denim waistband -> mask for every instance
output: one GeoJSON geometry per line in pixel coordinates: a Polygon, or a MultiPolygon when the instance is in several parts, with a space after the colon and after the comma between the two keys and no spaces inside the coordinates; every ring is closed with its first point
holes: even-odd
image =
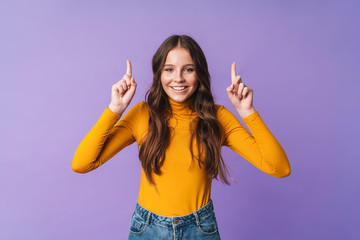
{"type": "Polygon", "coordinates": [[[136,205],[135,212],[140,216],[147,220],[145,224],[149,224],[150,221],[165,225],[184,225],[196,221],[198,224],[202,218],[204,218],[213,212],[213,204],[211,198],[208,203],[204,206],[197,210],[187,215],[182,216],[168,217],[159,215],[152,212],[144,208],[138,203],[136,205]]]}

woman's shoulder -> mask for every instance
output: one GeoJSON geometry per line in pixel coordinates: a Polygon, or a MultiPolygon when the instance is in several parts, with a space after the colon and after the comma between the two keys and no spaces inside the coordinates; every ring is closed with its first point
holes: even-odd
{"type": "Polygon", "coordinates": [[[125,115],[127,116],[126,119],[130,118],[134,118],[135,119],[141,117],[147,117],[148,115],[148,110],[147,103],[143,101],[136,103],[135,105],[131,107],[125,115]]]}
{"type": "Polygon", "coordinates": [[[215,108],[217,112],[222,108],[224,108],[224,106],[222,105],[215,104],[215,108]]]}
{"type": "Polygon", "coordinates": [[[145,101],[141,101],[137,103],[131,108],[142,109],[147,109],[147,103],[145,101]]]}
{"type": "Polygon", "coordinates": [[[215,108],[217,115],[221,115],[231,113],[225,106],[221,105],[215,104],[215,108]]]}
{"type": "Polygon", "coordinates": [[[234,114],[224,106],[223,105],[219,105],[215,104],[215,107],[218,120],[221,124],[225,125],[230,122],[238,122],[238,120],[234,114]]]}
{"type": "Polygon", "coordinates": [[[145,101],[141,101],[137,103],[133,106],[131,108],[129,111],[131,110],[135,110],[140,111],[148,110],[148,106],[146,102],[145,101]]]}

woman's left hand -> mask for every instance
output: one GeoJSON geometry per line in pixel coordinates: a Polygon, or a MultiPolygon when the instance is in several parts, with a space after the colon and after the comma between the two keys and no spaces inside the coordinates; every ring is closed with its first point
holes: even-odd
{"type": "Polygon", "coordinates": [[[232,84],[227,88],[227,92],[229,99],[239,114],[241,118],[245,118],[246,117],[252,113],[256,111],[255,110],[253,106],[253,91],[252,89],[247,87],[242,81],[240,75],[236,75],[236,69],[235,62],[233,62],[231,68],[231,78],[232,84]]]}

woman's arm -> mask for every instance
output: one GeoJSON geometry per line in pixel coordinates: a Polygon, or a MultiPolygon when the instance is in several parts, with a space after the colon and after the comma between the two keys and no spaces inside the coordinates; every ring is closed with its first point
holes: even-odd
{"type": "Polygon", "coordinates": [[[132,125],[127,119],[131,119],[136,106],[134,106],[125,117],[116,124],[116,122],[120,119],[121,115],[114,113],[107,106],[106,108],[101,116],[94,126],[83,139],[79,145],[75,153],[72,164],[72,168],[75,172],[82,173],[86,173],[99,167],[121,150],[135,141],[134,132],[132,125]]]}
{"type": "Polygon", "coordinates": [[[225,145],[229,147],[247,160],[260,170],[275,177],[279,177],[279,178],[288,176],[291,172],[289,161],[283,148],[267,127],[261,118],[258,112],[256,111],[244,118],[243,120],[251,132],[252,135],[243,127],[239,121],[230,111],[223,107],[220,107],[218,116],[225,133],[225,145]]]}
{"type": "Polygon", "coordinates": [[[136,84],[132,74],[131,62],[127,59],[127,72],[121,80],[112,86],[111,97],[111,102],[105,110],[95,125],[85,137],[76,150],[73,160],[72,167],[75,172],[85,173],[97,168],[112,157],[122,149],[135,141],[135,132],[132,126],[133,122],[137,119],[136,115],[137,111],[135,110],[137,105],[131,109],[121,121],[117,125],[116,123],[119,119],[131,101],[135,93],[136,88],[136,84]]]}
{"type": "Polygon", "coordinates": [[[231,76],[232,84],[227,89],[228,96],[230,101],[253,135],[252,135],[244,128],[233,114],[224,108],[220,112],[219,120],[221,121],[225,131],[226,142],[225,144],[238,153],[258,168],[263,171],[275,177],[285,177],[289,175],[291,171],[289,162],[284,150],[265,124],[258,113],[253,106],[253,90],[245,85],[242,81],[240,76],[236,74],[235,61],[231,67],[231,76]]]}

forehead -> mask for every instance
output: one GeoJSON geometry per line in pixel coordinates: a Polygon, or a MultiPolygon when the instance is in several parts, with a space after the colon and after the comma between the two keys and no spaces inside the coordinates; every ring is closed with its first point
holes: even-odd
{"type": "Polygon", "coordinates": [[[165,64],[175,64],[179,63],[189,64],[193,64],[193,61],[191,57],[190,52],[186,49],[182,47],[176,47],[168,52],[165,62],[165,64]]]}

